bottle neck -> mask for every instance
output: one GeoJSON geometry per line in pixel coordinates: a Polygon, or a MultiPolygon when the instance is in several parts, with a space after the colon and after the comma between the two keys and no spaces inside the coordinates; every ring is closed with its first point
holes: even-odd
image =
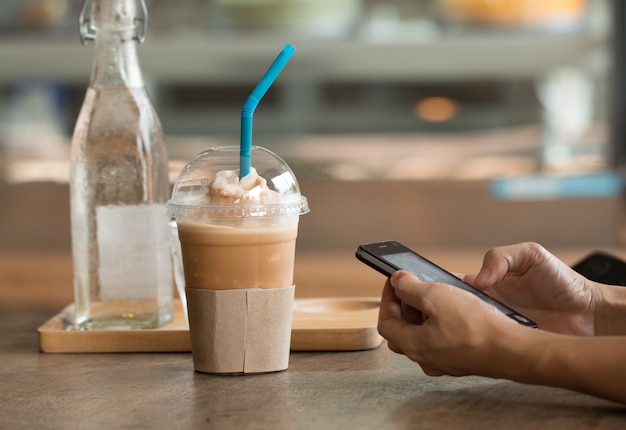
{"type": "Polygon", "coordinates": [[[112,32],[100,32],[96,38],[95,51],[95,55],[90,85],[94,88],[111,87],[143,87],[144,83],[137,55],[136,42],[120,33],[112,32]]]}
{"type": "Polygon", "coordinates": [[[137,55],[136,43],[139,33],[143,33],[143,28],[139,28],[146,22],[137,16],[137,0],[93,0],[91,7],[91,13],[89,23],[91,38],[95,38],[95,54],[90,85],[95,88],[112,87],[144,87],[143,79],[137,55]]]}

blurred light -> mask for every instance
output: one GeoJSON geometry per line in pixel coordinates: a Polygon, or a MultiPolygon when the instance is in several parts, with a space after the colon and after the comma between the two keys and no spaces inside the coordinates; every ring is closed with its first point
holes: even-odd
{"type": "MultiPolygon", "coordinates": [[[[69,160],[23,160],[13,162],[4,166],[4,171],[0,170],[0,182],[3,180],[10,184],[16,184],[40,182],[49,182],[63,184],[69,183],[69,173],[70,169],[69,160]]],[[[176,179],[180,170],[186,165],[186,161],[174,160],[169,160],[169,174],[170,182],[173,183],[176,179]]]]}
{"type": "Polygon", "coordinates": [[[418,101],[414,107],[414,111],[417,116],[424,120],[432,122],[441,122],[449,120],[455,116],[461,108],[455,100],[444,97],[429,97],[418,101]]]}
{"type": "Polygon", "coordinates": [[[13,184],[36,182],[68,183],[69,177],[69,162],[66,160],[25,160],[11,163],[6,168],[5,175],[5,179],[8,183],[13,184]]]}

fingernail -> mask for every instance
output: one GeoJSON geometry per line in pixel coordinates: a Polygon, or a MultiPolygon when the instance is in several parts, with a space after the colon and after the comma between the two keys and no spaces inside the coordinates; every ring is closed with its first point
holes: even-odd
{"type": "Polygon", "coordinates": [[[491,272],[489,268],[484,267],[483,269],[482,267],[477,276],[484,278],[490,276],[490,272],[491,272]]]}
{"type": "Polygon", "coordinates": [[[397,285],[399,275],[396,274],[399,272],[395,272],[390,278],[390,283],[392,286],[392,287],[396,288],[396,283],[397,285]]]}

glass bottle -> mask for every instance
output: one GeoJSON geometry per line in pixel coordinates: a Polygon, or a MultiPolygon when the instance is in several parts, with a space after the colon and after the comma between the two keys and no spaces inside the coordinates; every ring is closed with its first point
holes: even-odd
{"type": "Polygon", "coordinates": [[[136,43],[143,41],[147,16],[144,0],[84,0],[79,19],[82,41],[95,39],[95,57],[89,86],[73,132],[70,160],[70,197],[75,308],[74,327],[81,330],[154,328],[169,322],[173,314],[173,276],[168,234],[166,203],[169,196],[168,160],[162,127],[145,87],[136,52],[136,43]]]}

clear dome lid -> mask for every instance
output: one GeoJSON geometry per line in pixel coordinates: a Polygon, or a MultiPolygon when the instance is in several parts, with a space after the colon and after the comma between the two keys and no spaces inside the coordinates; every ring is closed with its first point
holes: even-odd
{"type": "Polygon", "coordinates": [[[195,156],[180,172],[174,185],[171,199],[168,203],[168,214],[179,220],[235,220],[243,218],[270,218],[306,214],[309,210],[307,199],[301,195],[298,183],[291,169],[280,157],[265,148],[253,146],[251,151],[252,167],[250,174],[239,180],[239,146],[221,146],[208,149],[195,156]]]}

